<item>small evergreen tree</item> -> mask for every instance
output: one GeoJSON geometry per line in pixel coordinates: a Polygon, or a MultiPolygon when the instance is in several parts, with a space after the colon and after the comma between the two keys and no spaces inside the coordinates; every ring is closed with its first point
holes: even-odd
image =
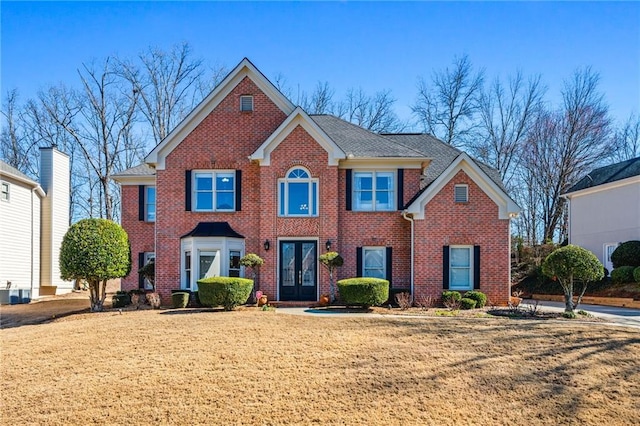
{"type": "Polygon", "coordinates": [[[93,218],[91,219],[84,219],[71,226],[63,238],[60,255],[60,264],[61,278],[65,280],[85,280],[89,287],[92,312],[102,311],[106,294],[106,284],[109,279],[122,278],[129,274],[131,267],[131,257],[128,236],[122,227],[113,221],[102,219],[93,218]]]}
{"type": "Polygon", "coordinates": [[[586,290],[588,283],[600,280],[604,275],[604,271],[603,266],[594,254],[587,250],[581,247],[573,245],[567,245],[556,250],[547,256],[542,265],[542,272],[553,280],[557,280],[564,290],[565,302],[565,312],[569,313],[573,313],[575,308],[579,305],[586,290]],[[574,284],[579,282],[583,285],[575,305],[573,302],[574,290],[574,284]]]}
{"type": "Polygon", "coordinates": [[[335,270],[343,265],[344,261],[342,257],[336,252],[331,251],[321,255],[319,259],[322,265],[326,267],[329,273],[330,283],[330,292],[331,302],[336,301],[336,289],[333,282],[333,274],[335,270]]]}

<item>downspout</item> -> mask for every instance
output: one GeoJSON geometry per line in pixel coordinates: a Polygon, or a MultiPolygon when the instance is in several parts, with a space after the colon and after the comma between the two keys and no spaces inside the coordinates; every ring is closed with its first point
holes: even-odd
{"type": "Polygon", "coordinates": [[[410,239],[411,243],[410,258],[411,256],[410,263],[410,292],[413,298],[415,297],[414,288],[414,219],[408,216],[406,210],[402,213],[403,218],[411,223],[411,235],[410,239]]]}
{"type": "MultiPolygon", "coordinates": [[[[37,188],[33,188],[31,192],[31,221],[30,228],[31,226],[30,235],[31,233],[30,242],[30,283],[31,291],[30,296],[33,297],[34,293],[34,194],[37,188]]],[[[40,256],[40,253],[37,254],[40,256]]],[[[37,219],[40,220],[40,218],[37,219]]],[[[37,295],[40,296],[40,294],[37,295]]]]}

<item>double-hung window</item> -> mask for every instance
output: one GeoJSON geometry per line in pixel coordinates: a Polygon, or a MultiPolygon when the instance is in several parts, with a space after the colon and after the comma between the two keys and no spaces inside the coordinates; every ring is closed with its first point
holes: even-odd
{"type": "Polygon", "coordinates": [[[363,269],[362,274],[363,277],[368,277],[386,279],[387,274],[386,271],[386,247],[363,247],[362,252],[363,261],[362,264],[363,269]]]}
{"type": "Polygon", "coordinates": [[[473,246],[450,246],[449,251],[449,289],[454,290],[472,290],[474,285],[473,272],[473,246]]]}
{"type": "Polygon", "coordinates": [[[154,222],[156,219],[156,186],[146,186],[145,189],[145,220],[148,222],[154,222]]]}
{"type": "Polygon", "coordinates": [[[1,182],[0,185],[0,199],[3,201],[9,202],[10,200],[10,184],[6,182],[1,182]]]}
{"type": "Polygon", "coordinates": [[[195,211],[235,211],[235,173],[230,171],[213,171],[209,172],[194,172],[194,189],[195,211]]]}
{"type": "Polygon", "coordinates": [[[389,211],[394,210],[395,204],[395,190],[394,186],[395,176],[394,172],[375,172],[355,172],[353,186],[353,201],[354,199],[353,209],[363,211],[389,211]]]}
{"type": "Polygon", "coordinates": [[[279,199],[279,216],[318,216],[318,179],[311,178],[310,174],[305,168],[297,167],[288,171],[285,178],[279,180],[279,189],[278,193],[279,199]]]}

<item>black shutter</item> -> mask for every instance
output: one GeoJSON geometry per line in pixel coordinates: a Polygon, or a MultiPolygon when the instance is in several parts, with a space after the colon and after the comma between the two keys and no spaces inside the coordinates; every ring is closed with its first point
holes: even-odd
{"type": "Polygon", "coordinates": [[[362,277],[363,275],[363,252],[362,247],[357,247],[356,266],[357,270],[356,273],[356,277],[362,277]]]}
{"type": "MultiPolygon", "coordinates": [[[[144,265],[145,252],[140,252],[138,256],[138,269],[142,268],[144,265]]],[[[144,277],[140,274],[138,274],[139,280],[139,287],[140,289],[144,289],[144,277]]]]}
{"type": "Polygon", "coordinates": [[[139,221],[144,221],[145,219],[145,187],[144,185],[140,185],[138,186],[139,198],[139,221]]]}
{"type": "Polygon", "coordinates": [[[473,273],[474,285],[474,289],[480,289],[480,246],[474,246],[474,269],[473,273]]]}
{"type": "Polygon", "coordinates": [[[236,170],[235,175],[236,182],[235,185],[235,202],[236,206],[235,211],[241,211],[241,202],[242,194],[241,190],[242,186],[241,184],[242,180],[242,171],[240,170],[236,170]]]}
{"type": "Polygon", "coordinates": [[[404,210],[403,189],[403,185],[404,181],[403,176],[403,169],[398,169],[397,172],[397,210],[404,210]]]}
{"type": "Polygon", "coordinates": [[[443,289],[449,289],[449,246],[443,246],[443,265],[442,263],[443,269],[443,289]]]}
{"type": "Polygon", "coordinates": [[[390,289],[392,286],[392,275],[393,277],[392,270],[392,247],[386,247],[386,278],[389,282],[390,289]]]}
{"type": "Polygon", "coordinates": [[[192,198],[191,189],[191,170],[186,170],[185,173],[185,210],[187,211],[191,211],[191,202],[192,198]]]}
{"type": "Polygon", "coordinates": [[[352,171],[351,169],[347,169],[345,170],[346,174],[346,210],[351,212],[352,208],[352,171]]]}

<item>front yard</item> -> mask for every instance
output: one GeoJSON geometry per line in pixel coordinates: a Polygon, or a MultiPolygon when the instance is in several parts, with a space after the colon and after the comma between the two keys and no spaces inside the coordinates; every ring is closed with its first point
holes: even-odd
{"type": "Polygon", "coordinates": [[[277,311],[199,312],[184,310],[146,310],[74,315],[46,324],[2,329],[2,424],[393,424],[529,424],[635,424],[640,405],[640,336],[637,330],[592,323],[516,320],[488,318],[362,318],[290,316],[277,311]]]}

